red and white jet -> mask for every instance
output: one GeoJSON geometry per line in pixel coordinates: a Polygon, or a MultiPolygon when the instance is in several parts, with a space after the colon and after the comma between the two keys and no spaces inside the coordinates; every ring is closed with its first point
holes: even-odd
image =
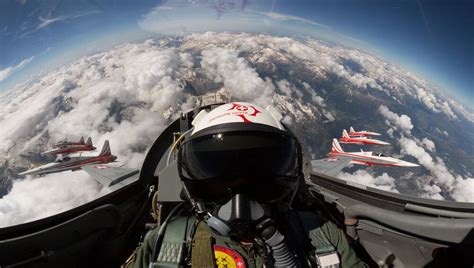
{"type": "Polygon", "coordinates": [[[348,134],[352,137],[355,136],[380,136],[381,134],[379,133],[367,131],[363,130],[364,131],[355,131],[353,127],[351,126],[348,134]]]}
{"type": "Polygon", "coordinates": [[[63,145],[58,148],[43,152],[42,155],[48,155],[46,154],[53,155],[65,155],[78,152],[88,151],[92,151],[96,149],[97,148],[93,146],[91,138],[89,137],[85,143],[81,145],[63,145]]]}
{"type": "Polygon", "coordinates": [[[95,156],[80,157],[71,157],[67,156],[62,158],[58,158],[55,162],[46,164],[26,171],[19,174],[20,175],[29,175],[42,176],[46,174],[60,172],[69,170],[74,171],[81,169],[82,166],[96,164],[103,164],[116,161],[117,157],[111,154],[110,145],[108,140],[105,142],[99,155],[95,156]]]}
{"type": "Polygon", "coordinates": [[[371,151],[363,152],[365,151],[357,152],[345,152],[341,147],[337,139],[333,139],[332,148],[329,154],[330,157],[347,157],[351,158],[351,164],[372,165],[386,166],[409,167],[415,167],[420,165],[384,155],[381,153],[371,151]]]}
{"type": "Polygon", "coordinates": [[[348,134],[346,130],[344,129],[342,133],[342,137],[338,140],[342,143],[349,144],[372,145],[389,145],[391,144],[380,140],[374,139],[364,136],[356,136],[352,137],[348,134]]]}
{"type": "Polygon", "coordinates": [[[76,146],[85,145],[84,138],[85,137],[81,137],[79,141],[77,142],[60,141],[54,144],[53,147],[56,148],[61,148],[67,146],[76,146]]]}
{"type": "Polygon", "coordinates": [[[350,164],[355,164],[373,166],[404,167],[416,167],[420,165],[384,155],[380,153],[370,151],[368,152],[345,152],[341,147],[337,139],[333,139],[332,148],[329,154],[329,157],[324,159],[312,160],[311,165],[314,172],[331,176],[336,176],[344,168],[350,164]]]}

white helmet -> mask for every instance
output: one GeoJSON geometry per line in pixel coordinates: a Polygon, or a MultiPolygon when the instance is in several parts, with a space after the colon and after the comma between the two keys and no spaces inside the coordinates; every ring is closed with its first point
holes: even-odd
{"type": "Polygon", "coordinates": [[[255,105],[245,102],[234,102],[219,106],[210,112],[203,110],[196,116],[192,123],[194,127],[193,134],[207,128],[228,123],[253,123],[262,124],[285,131],[284,127],[280,122],[282,116],[276,109],[271,106],[269,106],[265,109],[255,105]]]}
{"type": "Polygon", "coordinates": [[[280,200],[290,195],[296,188],[301,174],[302,164],[301,148],[296,138],[281,123],[282,116],[272,107],[263,108],[249,103],[241,102],[235,102],[222,105],[209,112],[201,111],[195,118],[192,123],[195,129],[190,136],[186,138],[180,148],[178,156],[178,167],[180,176],[193,198],[206,202],[215,202],[227,200],[236,194],[244,194],[250,198],[262,202],[272,202],[280,200]]]}

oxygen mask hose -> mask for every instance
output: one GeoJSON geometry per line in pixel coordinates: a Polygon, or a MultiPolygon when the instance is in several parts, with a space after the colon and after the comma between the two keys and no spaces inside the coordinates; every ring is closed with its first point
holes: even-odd
{"type": "Polygon", "coordinates": [[[271,249],[271,255],[274,260],[274,267],[297,267],[297,263],[295,257],[291,252],[286,244],[284,235],[279,232],[270,219],[266,219],[256,227],[260,233],[260,237],[264,240],[265,244],[271,249]]]}

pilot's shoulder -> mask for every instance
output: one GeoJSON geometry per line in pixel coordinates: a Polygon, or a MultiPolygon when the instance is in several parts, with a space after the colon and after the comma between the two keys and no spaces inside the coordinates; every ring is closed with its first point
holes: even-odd
{"type": "Polygon", "coordinates": [[[300,219],[304,229],[307,231],[322,227],[326,222],[328,222],[323,216],[318,213],[311,212],[307,211],[298,211],[298,215],[300,219]]]}

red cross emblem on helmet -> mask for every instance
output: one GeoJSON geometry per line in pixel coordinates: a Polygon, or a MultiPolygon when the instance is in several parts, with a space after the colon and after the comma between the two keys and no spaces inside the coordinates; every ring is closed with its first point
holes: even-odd
{"type": "Polygon", "coordinates": [[[251,121],[247,118],[248,116],[253,117],[257,116],[258,113],[261,113],[261,111],[260,111],[252,105],[244,105],[236,103],[232,103],[232,107],[227,110],[229,111],[234,110],[235,112],[234,114],[237,116],[241,117],[245,123],[249,123],[253,122],[251,121]]]}

